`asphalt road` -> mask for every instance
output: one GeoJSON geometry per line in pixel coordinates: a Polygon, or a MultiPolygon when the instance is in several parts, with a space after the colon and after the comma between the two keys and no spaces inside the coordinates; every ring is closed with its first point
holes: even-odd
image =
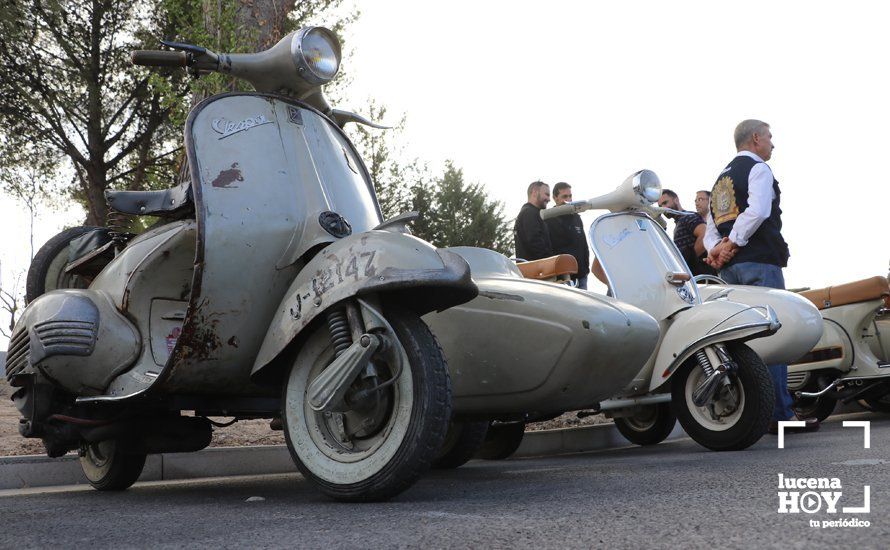
{"type": "Polygon", "coordinates": [[[164,482],[141,484],[122,494],[104,494],[89,489],[35,490],[0,496],[0,547],[178,548],[183,547],[248,548],[268,547],[351,548],[421,547],[426,548],[617,548],[662,547],[701,548],[888,548],[890,539],[890,417],[862,414],[844,418],[871,421],[871,449],[864,449],[862,428],[844,428],[839,420],[830,421],[816,434],[787,435],[785,449],[777,449],[777,437],[767,436],[749,450],[732,453],[710,453],[687,439],[656,446],[545,458],[494,462],[474,461],[457,470],[434,472],[392,502],[349,506],[326,500],[297,474],[194,482],[164,482]],[[824,503],[818,513],[778,514],[778,473],[788,477],[838,478],[842,488],[836,514],[827,513],[824,503]],[[870,486],[870,513],[843,513],[842,507],[863,506],[864,485],[870,486]],[[870,527],[822,527],[821,521],[845,520],[870,521],[870,527]]]}

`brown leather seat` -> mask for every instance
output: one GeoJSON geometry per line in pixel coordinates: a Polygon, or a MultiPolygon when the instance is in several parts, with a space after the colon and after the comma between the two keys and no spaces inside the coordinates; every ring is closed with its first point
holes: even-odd
{"type": "Polygon", "coordinates": [[[577,260],[572,255],[564,254],[527,262],[519,263],[517,265],[525,278],[538,279],[549,279],[564,275],[570,275],[578,272],[578,267],[577,260]]]}
{"type": "Polygon", "coordinates": [[[890,294],[890,286],[886,277],[876,276],[867,279],[820,289],[806,291],[799,293],[814,303],[819,310],[849,304],[884,298],[885,302],[890,294]]]}

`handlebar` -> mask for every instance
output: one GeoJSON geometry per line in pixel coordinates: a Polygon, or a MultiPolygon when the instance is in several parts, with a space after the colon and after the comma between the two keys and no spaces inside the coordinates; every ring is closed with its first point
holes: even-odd
{"type": "Polygon", "coordinates": [[[587,201],[574,201],[561,205],[541,210],[541,218],[545,220],[559,216],[574,214],[586,211],[590,209],[590,206],[587,201]]]}
{"type": "Polygon", "coordinates": [[[189,57],[187,53],[183,51],[142,50],[136,50],[131,53],[132,64],[137,65],[159,67],[187,67],[189,62],[189,57]]]}

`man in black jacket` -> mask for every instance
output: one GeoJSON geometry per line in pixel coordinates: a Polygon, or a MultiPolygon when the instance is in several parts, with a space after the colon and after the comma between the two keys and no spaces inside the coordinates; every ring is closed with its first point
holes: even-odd
{"type": "MultiPolygon", "coordinates": [[[[586,238],[582,221],[578,214],[559,216],[546,220],[546,224],[550,234],[554,254],[569,254],[576,258],[578,265],[578,273],[572,276],[578,288],[586,290],[590,264],[588,243],[586,238]]],[[[553,188],[553,197],[556,207],[572,200],[572,189],[570,185],[564,182],[559,182],[553,188]]]]}
{"type": "Polygon", "coordinates": [[[529,185],[527,193],[528,202],[523,205],[516,219],[514,227],[514,233],[516,252],[516,257],[525,260],[535,260],[548,257],[553,255],[553,250],[547,226],[541,218],[540,213],[546,207],[550,200],[550,194],[549,185],[540,181],[535,181],[529,185]]]}

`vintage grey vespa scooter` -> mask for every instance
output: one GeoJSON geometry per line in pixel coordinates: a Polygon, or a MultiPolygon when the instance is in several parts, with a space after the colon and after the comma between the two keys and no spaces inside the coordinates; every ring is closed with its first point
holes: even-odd
{"type": "Polygon", "coordinates": [[[744,342],[776,333],[781,325],[772,307],[740,304],[725,299],[703,302],[688,267],[674,244],[653,217],[664,211],[650,205],[662,194],[658,177],[652,171],[644,170],[632,175],[613,192],[587,201],[579,201],[541,211],[544,218],[593,209],[607,209],[613,213],[600,216],[589,229],[592,247],[604,270],[614,299],[637,306],[659,321],[661,332],[659,343],[646,364],[618,396],[600,402],[594,410],[615,417],[617,426],[624,436],[637,444],[652,444],[663,440],[673,428],[676,416],[687,433],[701,445],[714,450],[740,450],[752,445],[766,432],[774,404],[774,391],[768,370],[762,360],[744,342]]]}
{"type": "Polygon", "coordinates": [[[329,108],[320,88],[337,74],[341,51],[333,32],[314,26],[288,35],[272,48],[257,54],[217,54],[196,46],[169,43],[176,51],[134,51],[135,64],[186,68],[195,75],[217,72],[248,80],[258,92],[221,94],[203,101],[190,112],[184,132],[191,180],[167,191],[107,192],[107,201],[116,214],[160,216],[165,222],[131,239],[116,230],[109,242],[79,258],[66,257],[71,248],[65,241],[40,256],[33,280],[46,292],[32,300],[14,328],[5,368],[22,421],[19,428],[23,436],[42,439],[51,457],[79,448],[84,473],[97,490],[123,490],[138,479],[148,453],[200,450],[211,441],[211,417],[281,418],[289,449],[301,472],[327,494],[340,500],[381,500],[405,490],[427,469],[441,447],[451,415],[451,384],[443,354],[420,315],[470,300],[478,294],[465,260],[384,224],[366,168],[340,127],[347,121],[362,121],[357,115],[329,108]],[[86,270],[87,289],[56,288],[80,268],[86,270]]]}

